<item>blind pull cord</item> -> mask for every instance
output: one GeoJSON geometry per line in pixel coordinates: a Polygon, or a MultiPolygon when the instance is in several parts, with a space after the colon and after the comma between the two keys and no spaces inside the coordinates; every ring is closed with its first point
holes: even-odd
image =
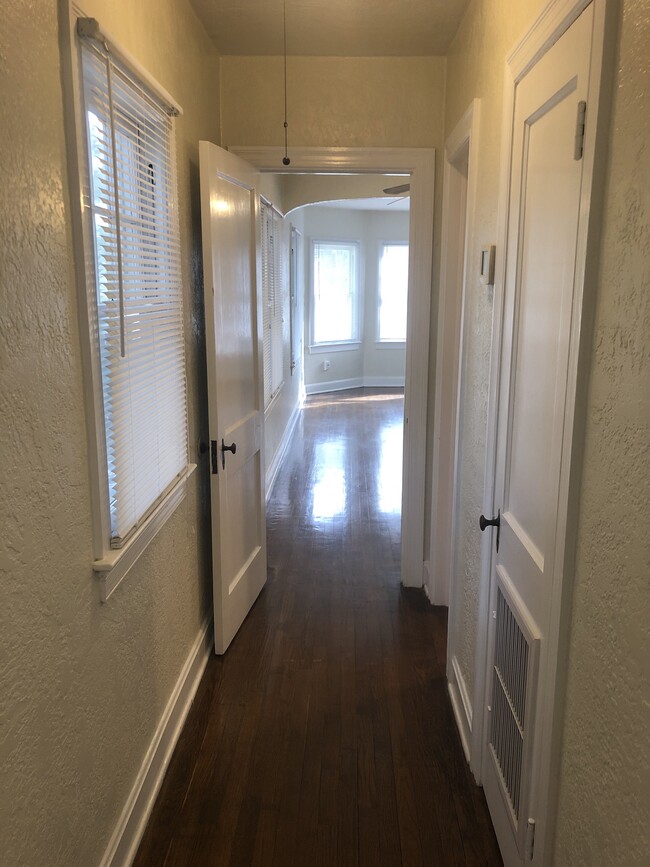
{"type": "Polygon", "coordinates": [[[112,65],[108,43],[104,43],[106,54],[107,76],[107,89],[111,135],[112,164],[115,200],[117,260],[118,268],[118,291],[120,326],[120,354],[122,358],[126,358],[125,321],[125,306],[123,276],[121,233],[119,191],[118,174],[117,151],[112,82],[112,65]]]}

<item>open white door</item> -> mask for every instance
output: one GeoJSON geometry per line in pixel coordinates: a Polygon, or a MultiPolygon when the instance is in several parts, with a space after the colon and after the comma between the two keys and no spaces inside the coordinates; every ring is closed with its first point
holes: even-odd
{"type": "Polygon", "coordinates": [[[200,142],[200,169],[210,447],[215,648],[218,655],[225,652],[267,580],[263,448],[262,310],[258,290],[259,207],[256,189],[257,173],[248,163],[208,142],[200,142]]]}
{"type": "Polygon", "coordinates": [[[500,528],[493,528],[494,568],[491,581],[485,735],[482,782],[506,866],[549,860],[533,844],[535,832],[545,839],[549,784],[550,748],[558,637],[555,626],[562,587],[572,423],[575,401],[574,375],[581,308],[581,213],[589,183],[579,139],[588,92],[594,11],[592,3],[516,84],[504,292],[504,311],[497,421],[496,504],[500,511],[500,528]]]}

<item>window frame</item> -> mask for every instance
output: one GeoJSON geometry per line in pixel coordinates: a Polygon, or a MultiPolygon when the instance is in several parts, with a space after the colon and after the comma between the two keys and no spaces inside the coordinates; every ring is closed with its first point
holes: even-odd
{"type": "MultiPolygon", "coordinates": [[[[381,240],[378,242],[377,257],[376,305],[375,346],[379,349],[389,349],[393,348],[398,349],[405,348],[406,344],[406,336],[402,339],[381,338],[380,326],[381,324],[380,314],[381,308],[381,263],[383,252],[386,247],[406,247],[407,251],[409,250],[409,240],[381,240]]],[[[407,258],[407,297],[406,301],[408,317],[408,276],[409,261],[407,258]]]]}
{"type": "Polygon", "coordinates": [[[309,353],[314,354],[336,351],[350,351],[359,350],[363,344],[362,281],[361,242],[357,240],[313,237],[310,241],[309,274],[309,306],[310,310],[309,321],[309,353]],[[315,249],[318,244],[328,246],[349,248],[355,250],[355,260],[353,273],[355,282],[354,289],[354,299],[352,308],[354,336],[350,339],[335,341],[315,342],[315,280],[314,275],[315,249]]]}
{"type": "MultiPolygon", "coordinates": [[[[89,17],[74,2],[68,2],[68,26],[62,32],[63,49],[61,53],[66,141],[74,263],[84,395],[91,504],[92,539],[92,571],[100,576],[100,598],[104,603],[121,582],[138,558],[185,497],[187,482],[197,465],[190,462],[189,441],[186,467],[141,517],[121,548],[110,548],[111,531],[106,431],[98,334],[99,322],[97,304],[92,303],[88,285],[96,286],[96,248],[92,209],[84,206],[84,194],[89,188],[88,136],[84,109],[81,38],[77,34],[77,20],[89,17]]],[[[144,89],[149,91],[174,114],[183,114],[180,106],[130,54],[123,49],[102,29],[114,57],[144,89]]],[[[169,163],[177,170],[175,136],[171,136],[169,163]]],[[[186,313],[184,309],[182,323],[182,341],[186,342],[186,313]]],[[[178,190],[176,185],[172,207],[178,214],[178,190]]],[[[185,353],[183,374],[187,375],[187,355],[185,353]]]]}

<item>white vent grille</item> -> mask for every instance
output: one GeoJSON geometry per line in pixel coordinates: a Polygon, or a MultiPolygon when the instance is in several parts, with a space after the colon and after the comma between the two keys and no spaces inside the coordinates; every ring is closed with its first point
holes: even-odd
{"type": "Polygon", "coordinates": [[[534,672],[533,660],[536,641],[522,628],[500,585],[497,590],[495,641],[490,730],[490,745],[517,826],[521,810],[525,757],[530,736],[530,717],[529,696],[533,694],[530,683],[534,672]]]}

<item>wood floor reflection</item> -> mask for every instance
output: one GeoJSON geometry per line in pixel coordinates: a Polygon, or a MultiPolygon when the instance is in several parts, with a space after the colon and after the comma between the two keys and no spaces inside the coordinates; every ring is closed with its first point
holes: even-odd
{"type": "Polygon", "coordinates": [[[370,867],[502,864],[483,796],[470,776],[454,724],[445,681],[446,610],[429,606],[422,592],[399,587],[402,395],[398,390],[357,390],[308,398],[268,506],[269,582],[224,658],[211,658],[134,864],[139,865],[257,865],[280,867],[366,865],[370,867]]]}

